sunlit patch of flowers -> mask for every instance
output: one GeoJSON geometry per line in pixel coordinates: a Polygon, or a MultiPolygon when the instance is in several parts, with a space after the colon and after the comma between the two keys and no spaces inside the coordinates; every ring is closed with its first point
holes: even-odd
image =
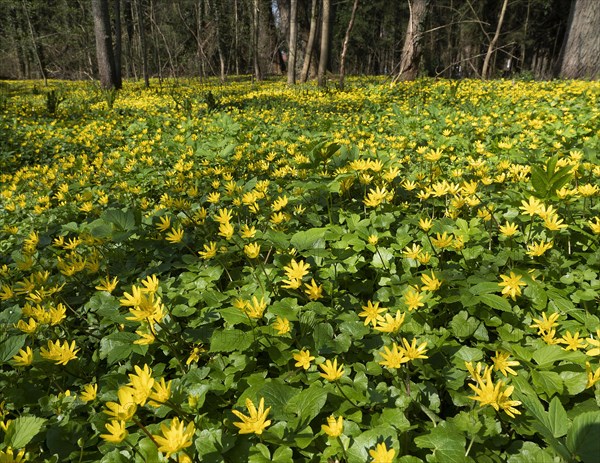
{"type": "Polygon", "coordinates": [[[579,433],[597,393],[600,377],[598,256],[600,241],[599,89],[597,82],[421,81],[391,85],[350,78],[348,92],[323,92],[311,85],[294,88],[275,82],[231,82],[216,87],[191,81],[153,83],[151,90],[127,81],[112,112],[84,83],[60,83],[69,95],[54,118],[43,113],[43,96],[29,83],[8,83],[22,88],[6,105],[0,125],[0,251],[0,383],[3,392],[0,407],[0,460],[44,461],[69,443],[60,461],[166,460],[173,461],[349,461],[389,462],[403,457],[424,461],[449,455],[489,461],[588,457],[579,433]],[[217,105],[209,109],[209,89],[217,105]]]}

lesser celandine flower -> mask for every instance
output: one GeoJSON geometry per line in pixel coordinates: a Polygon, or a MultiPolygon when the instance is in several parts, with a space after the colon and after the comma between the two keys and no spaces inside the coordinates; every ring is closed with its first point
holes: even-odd
{"type": "Polygon", "coordinates": [[[121,442],[128,436],[128,432],[126,429],[126,422],[121,420],[111,420],[110,422],[105,424],[105,427],[109,433],[107,434],[100,434],[100,437],[109,443],[116,444],[121,442]]]}
{"type": "Polygon", "coordinates": [[[544,204],[531,195],[528,201],[522,200],[520,209],[527,215],[534,216],[538,214],[544,210],[542,208],[544,204]]]}
{"type": "Polygon", "coordinates": [[[48,347],[46,348],[42,347],[40,353],[41,357],[54,362],[58,365],[66,365],[70,361],[78,357],[76,354],[80,349],[76,348],[75,341],[72,341],[70,345],[66,339],[61,346],[60,340],[53,342],[48,340],[48,347]]]}
{"type": "Polygon", "coordinates": [[[130,380],[129,385],[132,389],[135,402],[139,405],[143,406],[151,393],[155,381],[152,377],[152,371],[146,363],[142,368],[136,365],[134,366],[135,374],[128,374],[130,380]]]}
{"type": "Polygon", "coordinates": [[[310,367],[311,361],[315,359],[315,357],[311,355],[309,350],[302,350],[299,352],[292,355],[295,361],[296,359],[295,367],[301,367],[307,371],[310,367]]]}
{"type": "Polygon", "coordinates": [[[313,278],[310,283],[305,283],[305,293],[311,301],[315,301],[323,297],[323,289],[322,285],[318,285],[313,278]]]}
{"type": "Polygon", "coordinates": [[[94,288],[100,291],[105,291],[109,293],[113,293],[112,292],[116,287],[119,281],[117,277],[115,277],[112,279],[108,276],[101,278],[100,281],[99,285],[94,288]]]}
{"type": "Polygon", "coordinates": [[[171,228],[169,232],[165,237],[166,240],[174,244],[181,242],[183,239],[184,234],[184,230],[180,227],[176,227],[178,228],[171,228]]]}
{"type": "Polygon", "coordinates": [[[590,349],[585,353],[589,356],[599,356],[600,354],[600,329],[596,329],[596,339],[593,338],[593,336],[587,339],[587,341],[588,347],[592,347],[592,349],[590,349]]]}
{"type": "Polygon", "coordinates": [[[236,410],[232,410],[232,413],[242,420],[241,422],[234,422],[233,424],[240,429],[239,434],[248,434],[253,433],[259,435],[271,424],[271,420],[266,419],[271,407],[264,409],[264,398],[260,398],[258,409],[248,397],[245,402],[249,415],[247,416],[236,410]]]}
{"type": "Polygon", "coordinates": [[[403,300],[408,310],[411,311],[419,308],[424,306],[425,295],[414,288],[410,287],[403,295],[403,300]]]}
{"type": "Polygon", "coordinates": [[[428,218],[421,218],[419,221],[419,226],[423,231],[427,232],[432,228],[433,224],[433,223],[432,219],[428,218]]]}
{"type": "Polygon", "coordinates": [[[385,443],[378,443],[374,449],[369,450],[369,454],[373,459],[371,463],[392,463],[395,455],[395,450],[392,448],[388,449],[385,443]]]}
{"type": "Polygon", "coordinates": [[[535,323],[529,326],[532,328],[538,328],[540,334],[543,332],[548,332],[554,327],[560,325],[556,322],[560,315],[558,312],[553,313],[548,317],[545,312],[542,312],[542,319],[532,319],[535,323]]]}
{"type": "Polygon", "coordinates": [[[342,434],[343,430],[343,417],[339,416],[337,420],[333,414],[327,418],[327,424],[321,426],[323,432],[331,438],[336,438],[342,434]]]}
{"type": "Polygon", "coordinates": [[[343,364],[340,364],[338,368],[337,357],[332,361],[327,359],[324,364],[318,365],[324,373],[320,373],[320,376],[327,380],[331,382],[335,381],[339,379],[344,375],[344,371],[343,364]]]}
{"type": "Polygon", "coordinates": [[[544,254],[545,252],[553,247],[553,242],[551,241],[547,242],[543,241],[539,241],[538,243],[532,243],[527,245],[527,250],[526,254],[532,257],[538,257],[544,254]]]}
{"type": "Polygon", "coordinates": [[[600,367],[599,367],[594,371],[591,366],[589,362],[586,362],[586,368],[587,380],[586,389],[589,388],[593,387],[599,380],[600,382],[600,367]]]}
{"type": "Polygon", "coordinates": [[[216,256],[217,252],[217,243],[215,242],[211,242],[203,245],[203,251],[198,251],[198,253],[201,257],[202,259],[207,260],[211,259],[216,256]]]}
{"type": "Polygon", "coordinates": [[[579,332],[575,332],[574,336],[570,331],[567,331],[566,334],[561,337],[558,341],[559,344],[564,344],[567,346],[563,348],[568,351],[570,350],[575,351],[583,348],[587,345],[585,339],[579,337],[579,332]]]}
{"type": "Polygon", "coordinates": [[[502,372],[506,377],[509,374],[514,375],[518,374],[510,367],[514,366],[518,366],[521,364],[515,360],[509,360],[510,354],[506,352],[502,352],[496,351],[494,357],[492,357],[493,365],[494,370],[502,372]]]}
{"type": "Polygon", "coordinates": [[[499,230],[502,235],[506,237],[511,237],[518,233],[519,230],[518,225],[515,224],[507,221],[505,224],[499,227],[499,230]]]}
{"type": "Polygon", "coordinates": [[[120,387],[117,392],[118,402],[107,402],[106,404],[107,410],[104,410],[104,413],[112,417],[116,420],[128,421],[134,416],[137,409],[137,404],[134,399],[133,390],[129,387],[120,387]]]}
{"type": "Polygon", "coordinates": [[[25,449],[21,449],[15,454],[12,448],[9,447],[3,450],[0,450],[0,462],[5,463],[23,463],[27,461],[27,457],[25,455],[25,449]]]}
{"type": "Polygon", "coordinates": [[[21,367],[30,366],[33,361],[33,353],[32,348],[28,346],[24,349],[20,349],[16,355],[12,357],[12,362],[14,366],[21,367]]]}
{"type": "Polygon", "coordinates": [[[288,319],[277,316],[275,323],[273,325],[279,335],[284,335],[290,332],[291,328],[290,327],[290,323],[288,319]]]}
{"type": "Polygon", "coordinates": [[[366,197],[362,202],[368,207],[375,207],[379,206],[382,202],[386,200],[390,192],[384,187],[380,188],[379,186],[374,189],[370,189],[366,197]]]}
{"type": "Polygon", "coordinates": [[[426,274],[421,274],[421,281],[423,285],[420,290],[427,290],[431,292],[434,292],[440,288],[442,284],[441,280],[438,279],[433,271],[432,271],[430,276],[426,274]]]}
{"type": "Polygon", "coordinates": [[[417,347],[417,339],[414,337],[409,345],[408,341],[404,338],[402,338],[403,347],[399,348],[405,360],[403,361],[406,362],[418,359],[426,359],[429,357],[424,354],[428,351],[426,350],[427,342],[426,341],[422,343],[417,347]]]}
{"type": "Polygon", "coordinates": [[[92,384],[87,384],[83,386],[82,390],[79,395],[79,398],[84,402],[89,402],[95,400],[97,395],[97,391],[98,387],[96,383],[90,383],[92,384]]]}
{"type": "Polygon", "coordinates": [[[257,258],[259,256],[260,252],[260,245],[257,243],[250,243],[244,246],[244,252],[248,258],[253,259],[257,258]]]}
{"type": "Polygon", "coordinates": [[[600,234],[600,217],[594,217],[592,222],[590,219],[587,223],[590,228],[594,234],[600,234]]]}
{"type": "Polygon", "coordinates": [[[368,301],[366,306],[362,306],[363,311],[359,313],[359,316],[365,318],[364,323],[365,326],[371,324],[375,327],[379,320],[384,320],[380,313],[386,313],[387,309],[379,306],[379,302],[372,303],[372,301],[368,301]]]}
{"type": "Polygon", "coordinates": [[[511,300],[516,300],[516,296],[520,296],[522,294],[521,287],[528,284],[521,280],[523,275],[518,275],[511,271],[509,275],[499,275],[502,280],[498,285],[502,288],[502,293],[504,297],[509,297],[513,299],[511,300]]]}
{"type": "Polygon", "coordinates": [[[309,273],[308,272],[310,265],[301,260],[297,262],[295,259],[292,259],[289,266],[284,266],[284,270],[286,274],[287,279],[282,280],[284,284],[283,287],[290,289],[296,289],[300,287],[302,283],[302,278],[309,273]]]}
{"type": "Polygon", "coordinates": [[[398,347],[397,343],[393,343],[391,350],[388,346],[384,346],[384,351],[378,353],[384,359],[378,363],[386,367],[391,369],[395,369],[400,368],[403,363],[405,363],[404,356],[402,352],[398,347]]]}
{"type": "Polygon", "coordinates": [[[192,441],[195,431],[195,427],[193,422],[188,422],[187,425],[177,417],[174,417],[169,426],[161,422],[161,435],[152,435],[158,446],[158,450],[165,454],[166,458],[192,445],[192,441]]]}
{"type": "Polygon", "coordinates": [[[378,319],[375,328],[375,330],[382,332],[389,333],[395,333],[399,331],[404,322],[406,314],[397,309],[395,315],[388,313],[378,319]]]}

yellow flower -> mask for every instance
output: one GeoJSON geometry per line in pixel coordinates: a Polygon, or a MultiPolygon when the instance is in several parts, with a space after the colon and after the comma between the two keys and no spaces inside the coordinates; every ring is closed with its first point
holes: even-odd
{"type": "Polygon", "coordinates": [[[529,201],[522,200],[520,209],[527,215],[534,216],[542,212],[543,203],[538,200],[534,197],[530,195],[529,201]]]}
{"type": "Polygon", "coordinates": [[[297,367],[301,367],[307,370],[309,369],[311,362],[311,361],[315,359],[315,357],[310,355],[310,351],[308,350],[301,350],[300,352],[293,354],[293,358],[298,362],[294,364],[297,367]]]}
{"type": "Polygon", "coordinates": [[[288,203],[288,199],[286,195],[282,197],[280,196],[273,202],[272,207],[273,212],[277,212],[284,208],[288,203]]]}
{"type": "Polygon", "coordinates": [[[0,450],[0,463],[23,463],[27,461],[27,457],[25,455],[25,449],[22,449],[15,455],[12,448],[9,447],[4,450],[0,450]]]}
{"type": "Polygon", "coordinates": [[[412,248],[408,246],[403,250],[403,257],[411,259],[417,259],[422,250],[422,246],[418,245],[419,244],[413,244],[412,248]]]}
{"type": "Polygon", "coordinates": [[[424,273],[421,277],[421,281],[423,285],[420,290],[427,290],[433,292],[437,290],[441,287],[442,283],[435,275],[433,271],[432,271],[430,276],[424,273]]]}
{"type": "Polygon", "coordinates": [[[177,417],[176,417],[171,420],[170,427],[161,422],[161,435],[153,435],[154,439],[159,446],[158,449],[160,452],[164,453],[167,459],[172,455],[177,452],[192,445],[192,441],[195,431],[195,427],[193,422],[189,422],[187,425],[177,417]]]}
{"type": "Polygon", "coordinates": [[[121,442],[128,436],[128,432],[126,429],[126,422],[121,420],[112,420],[104,425],[109,432],[109,434],[100,434],[100,437],[109,443],[116,444],[121,442]]]}
{"type": "Polygon", "coordinates": [[[181,242],[183,238],[184,234],[184,230],[180,227],[176,228],[171,228],[169,233],[166,235],[165,239],[170,242],[174,244],[181,242]]]}
{"type": "Polygon", "coordinates": [[[553,242],[551,241],[547,242],[541,241],[540,242],[527,245],[527,254],[532,257],[540,256],[544,254],[545,252],[553,247],[553,242]]]}
{"type": "Polygon", "coordinates": [[[135,332],[140,338],[134,341],[134,344],[139,345],[149,345],[154,343],[155,341],[155,335],[150,332],[146,332],[142,330],[136,330],[135,332]]]}
{"type": "Polygon", "coordinates": [[[583,185],[579,185],[577,188],[582,197],[589,197],[595,195],[599,190],[598,186],[596,185],[589,184],[585,184],[583,185]]]}
{"type": "Polygon", "coordinates": [[[544,226],[549,230],[553,231],[557,231],[568,228],[568,225],[563,223],[564,221],[563,219],[559,219],[559,216],[556,214],[548,214],[544,219],[544,226]]]}
{"type": "Polygon", "coordinates": [[[219,202],[220,198],[220,193],[218,192],[211,192],[207,197],[207,202],[215,204],[219,202]]]}
{"type": "Polygon", "coordinates": [[[426,359],[429,357],[424,354],[428,351],[426,350],[427,342],[426,341],[422,343],[417,347],[417,341],[414,337],[410,345],[405,338],[402,338],[403,347],[399,348],[404,358],[403,362],[407,362],[411,360],[422,359],[426,359]]]}
{"type": "Polygon", "coordinates": [[[12,357],[12,361],[15,366],[20,367],[30,366],[33,361],[33,352],[31,348],[27,346],[25,349],[20,349],[16,355],[12,357]]]}
{"type": "Polygon", "coordinates": [[[161,378],[160,382],[155,380],[152,390],[152,392],[149,397],[149,405],[154,407],[158,407],[164,404],[170,399],[171,395],[171,386],[172,382],[170,380],[167,384],[164,378],[161,378]]]}
{"type": "Polygon", "coordinates": [[[107,402],[106,406],[108,410],[104,410],[104,413],[111,416],[116,420],[127,421],[133,417],[137,409],[137,404],[134,399],[133,394],[133,390],[129,387],[120,387],[117,392],[118,402],[107,402]]]}
{"type": "Polygon", "coordinates": [[[289,266],[285,266],[284,269],[287,279],[281,281],[284,283],[283,287],[290,289],[296,289],[300,287],[302,283],[302,279],[306,274],[307,276],[310,265],[301,260],[297,262],[293,259],[292,259],[289,266]]]}
{"type": "Polygon", "coordinates": [[[394,316],[388,313],[387,312],[384,316],[377,320],[377,324],[374,329],[381,332],[390,333],[395,333],[399,331],[404,322],[407,313],[403,313],[399,310],[397,310],[394,316]]]}
{"type": "Polygon", "coordinates": [[[228,223],[221,223],[219,227],[219,231],[218,236],[223,236],[226,240],[230,240],[233,236],[234,232],[234,228],[231,224],[227,222],[228,223]]]}
{"type": "Polygon", "coordinates": [[[338,368],[337,359],[336,357],[333,361],[327,359],[324,364],[318,365],[324,373],[320,373],[320,376],[327,380],[332,382],[337,380],[341,378],[344,374],[344,369],[342,363],[338,368]]]}
{"type": "Polygon", "coordinates": [[[259,302],[256,296],[253,296],[251,302],[247,301],[243,310],[250,318],[254,319],[258,319],[262,317],[267,305],[262,296],[259,302]]]}
{"type": "Polygon", "coordinates": [[[260,245],[257,243],[251,243],[244,246],[244,252],[248,258],[253,259],[257,258],[259,256],[260,252],[260,245]]]}
{"type": "Polygon", "coordinates": [[[594,234],[600,234],[600,217],[594,217],[594,222],[591,221],[593,220],[587,221],[588,225],[594,234]]]}
{"type": "Polygon", "coordinates": [[[165,232],[171,228],[171,222],[169,216],[166,216],[166,215],[159,218],[159,222],[155,225],[157,229],[161,232],[165,232]]]}
{"type": "Polygon", "coordinates": [[[564,344],[567,346],[563,348],[568,351],[570,350],[575,351],[585,347],[586,345],[586,341],[579,337],[579,332],[576,332],[573,336],[570,331],[567,331],[565,335],[562,336],[558,341],[559,344],[564,344]]]}
{"type": "Polygon", "coordinates": [[[559,325],[555,322],[557,321],[560,315],[558,312],[551,314],[549,318],[547,316],[545,312],[542,312],[542,320],[536,319],[532,319],[535,323],[529,326],[532,328],[538,328],[540,332],[546,332],[550,331],[554,327],[559,325]]]}
{"type": "Polygon", "coordinates": [[[279,335],[284,335],[290,332],[290,323],[288,319],[277,316],[276,320],[273,326],[277,331],[279,335]]]}
{"type": "Polygon", "coordinates": [[[363,201],[367,207],[376,207],[380,205],[383,201],[387,200],[390,193],[385,187],[380,188],[379,186],[374,189],[370,189],[367,196],[363,201]]]}
{"type": "Polygon", "coordinates": [[[368,243],[374,246],[377,245],[377,244],[379,240],[378,236],[375,234],[371,234],[370,236],[369,234],[368,240],[367,238],[368,243]]]}
{"type": "Polygon", "coordinates": [[[108,276],[105,277],[100,279],[100,284],[94,288],[100,291],[105,291],[109,293],[113,293],[112,292],[116,287],[119,281],[117,277],[115,277],[111,280],[112,279],[108,276]]]}
{"type": "Polygon", "coordinates": [[[217,252],[217,243],[215,242],[211,242],[207,244],[204,244],[203,247],[204,251],[199,251],[198,253],[204,260],[208,260],[216,256],[217,252]]]}
{"type": "Polygon", "coordinates": [[[600,381],[600,367],[593,371],[589,362],[586,362],[586,366],[587,380],[586,389],[589,388],[593,387],[596,382],[600,381]]]}
{"type": "Polygon", "coordinates": [[[423,293],[418,291],[413,288],[409,288],[403,295],[403,300],[408,310],[411,311],[419,308],[425,305],[423,302],[424,298],[425,297],[423,293]]]}
{"type": "Polygon", "coordinates": [[[515,360],[509,360],[510,355],[509,353],[496,351],[495,353],[495,357],[491,357],[494,364],[494,370],[502,372],[506,377],[508,374],[517,375],[517,373],[510,367],[514,366],[518,366],[521,364],[515,360]]]}
{"type": "Polygon", "coordinates": [[[94,383],[90,384],[87,384],[83,386],[83,390],[82,391],[79,395],[80,399],[84,402],[89,402],[95,400],[97,393],[98,386],[94,383]]]}
{"type": "Polygon", "coordinates": [[[378,323],[378,321],[383,320],[383,317],[379,314],[387,311],[387,308],[379,308],[379,302],[372,303],[371,301],[368,301],[366,306],[362,306],[363,312],[358,313],[360,317],[365,317],[364,324],[365,326],[371,324],[375,327],[378,323]]]}
{"type": "Polygon", "coordinates": [[[514,386],[511,385],[500,391],[496,399],[496,404],[499,409],[501,409],[508,415],[512,418],[515,418],[515,415],[522,413],[514,407],[521,405],[521,401],[510,400],[510,396],[514,390],[514,386]]]}
{"type": "Polygon", "coordinates": [[[154,293],[158,290],[159,286],[159,281],[156,275],[152,275],[148,276],[143,280],[141,282],[144,287],[144,291],[154,293]]]}
{"type": "Polygon", "coordinates": [[[421,218],[419,221],[419,226],[423,231],[427,232],[432,228],[433,224],[432,219],[428,218],[421,218]]]}
{"type": "Polygon", "coordinates": [[[129,384],[133,392],[133,397],[136,403],[141,406],[145,405],[147,399],[151,393],[155,381],[152,377],[152,372],[149,366],[146,363],[142,369],[136,365],[134,366],[135,374],[128,374],[130,380],[129,384]]]}
{"type": "Polygon", "coordinates": [[[53,361],[58,365],[66,365],[70,361],[78,357],[76,353],[80,350],[76,348],[75,340],[71,342],[71,346],[66,339],[61,347],[60,340],[58,340],[54,343],[48,340],[48,349],[42,347],[40,353],[42,357],[48,360],[53,361]]]}
{"type": "Polygon", "coordinates": [[[240,233],[242,238],[249,239],[254,237],[256,233],[256,229],[254,226],[250,227],[247,227],[249,226],[245,224],[243,225],[242,225],[240,233]]]}
{"type": "Polygon", "coordinates": [[[587,339],[587,343],[589,347],[594,346],[594,347],[585,353],[589,356],[596,356],[600,355],[600,329],[596,329],[596,339],[593,338],[593,336],[587,339]]]}
{"type": "Polygon", "coordinates": [[[218,213],[212,219],[221,224],[228,224],[231,220],[233,217],[233,215],[231,211],[225,208],[226,209],[219,209],[218,213]]]}
{"type": "Polygon", "coordinates": [[[385,443],[380,443],[376,445],[376,448],[369,451],[369,455],[373,458],[372,463],[392,463],[395,455],[395,450],[392,448],[388,449],[385,443]]]}
{"type": "Polygon", "coordinates": [[[507,221],[504,225],[499,227],[499,230],[502,235],[506,237],[511,237],[515,235],[519,230],[518,225],[515,224],[507,221]]]}
{"type": "Polygon", "coordinates": [[[343,417],[341,416],[337,419],[332,415],[327,418],[327,424],[321,426],[323,432],[331,438],[336,438],[342,434],[343,430],[343,417]]]}
{"type": "Polygon", "coordinates": [[[517,275],[511,271],[509,275],[499,275],[503,281],[497,284],[502,288],[502,293],[504,297],[510,297],[514,300],[516,300],[516,296],[520,296],[522,294],[521,290],[521,286],[526,286],[527,284],[525,282],[521,281],[522,275],[517,275]]]}
{"type": "Polygon", "coordinates": [[[383,361],[380,361],[379,364],[388,368],[393,369],[400,368],[403,362],[404,364],[405,362],[403,354],[396,343],[392,343],[392,350],[388,346],[384,346],[384,352],[379,352],[379,354],[383,359],[383,361]]]}
{"type": "Polygon", "coordinates": [[[437,248],[443,249],[444,248],[448,247],[452,244],[453,238],[452,236],[448,236],[446,232],[443,232],[443,234],[436,233],[436,237],[431,239],[432,244],[437,248]]]}
{"type": "Polygon", "coordinates": [[[19,320],[15,326],[16,326],[16,328],[23,332],[28,334],[32,334],[36,332],[37,330],[38,325],[36,321],[32,318],[29,318],[28,322],[27,323],[23,320],[19,320]]]}
{"type": "Polygon", "coordinates": [[[253,433],[259,435],[271,424],[271,420],[266,420],[266,419],[271,407],[264,409],[264,398],[260,398],[258,409],[257,409],[252,401],[248,397],[245,402],[245,403],[249,413],[249,417],[236,410],[232,410],[232,413],[242,420],[241,422],[234,422],[233,424],[240,429],[239,434],[246,434],[253,433]]]}
{"type": "Polygon", "coordinates": [[[322,285],[317,285],[314,279],[311,279],[311,284],[305,283],[305,292],[311,301],[315,301],[323,297],[323,289],[322,285]]]}

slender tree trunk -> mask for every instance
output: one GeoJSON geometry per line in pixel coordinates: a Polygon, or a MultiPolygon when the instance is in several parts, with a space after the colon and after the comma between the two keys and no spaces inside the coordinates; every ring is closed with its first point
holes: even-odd
{"type": "Polygon", "coordinates": [[[44,86],[47,86],[47,77],[44,65],[41,58],[41,53],[38,47],[36,39],[32,22],[29,13],[27,5],[25,1],[23,1],[23,8],[27,22],[31,41],[32,43],[32,47],[36,60],[38,64],[41,76],[44,82],[44,86]]]}
{"type": "Polygon", "coordinates": [[[560,73],[560,78],[571,79],[600,79],[600,2],[596,0],[574,0],[571,7],[565,44],[563,49],[560,73]]]}
{"type": "Polygon", "coordinates": [[[340,59],[340,69],[339,82],[339,86],[342,91],[344,87],[345,71],[345,61],[351,32],[354,24],[356,13],[358,6],[359,0],[354,0],[350,19],[347,27],[346,32],[343,43],[342,48],[340,59]]]}
{"type": "Polygon", "coordinates": [[[259,6],[259,0],[253,0],[253,11],[252,18],[253,22],[252,33],[252,46],[253,56],[254,74],[254,78],[258,81],[262,80],[262,74],[260,66],[259,55],[259,13],[260,15],[259,6]]]}
{"type": "Polygon", "coordinates": [[[312,0],[311,10],[310,17],[310,23],[309,34],[306,47],[303,63],[303,65],[300,77],[300,81],[303,83],[307,81],[315,43],[318,21],[318,0],[312,0]]]}
{"type": "Polygon", "coordinates": [[[142,55],[142,70],[144,81],[145,87],[149,88],[150,84],[149,83],[148,58],[147,42],[146,37],[145,24],[144,17],[145,15],[144,0],[137,0],[138,23],[140,40],[140,47],[142,55]]]}
{"type": "Polygon", "coordinates": [[[408,0],[409,10],[410,14],[402,54],[400,65],[400,69],[394,81],[403,80],[413,80],[417,78],[422,51],[422,44],[423,28],[427,14],[429,3],[430,0],[408,0]]]}
{"type": "Polygon", "coordinates": [[[482,69],[482,78],[485,79],[489,78],[490,71],[489,70],[489,64],[499,37],[501,29],[504,19],[508,3],[508,0],[504,0],[502,6],[496,29],[494,36],[490,42],[488,48],[484,61],[482,69]]]}
{"type": "Polygon", "coordinates": [[[318,85],[321,87],[325,87],[327,82],[326,79],[326,73],[329,55],[329,50],[330,46],[329,42],[330,30],[330,16],[331,4],[330,0],[323,0],[323,10],[321,34],[320,55],[318,73],[318,85]]]}
{"type": "Polygon", "coordinates": [[[133,23],[133,13],[131,0],[124,0],[124,17],[126,33],[127,34],[126,51],[127,64],[126,69],[126,76],[130,78],[136,76],[133,55],[134,26],[133,23]]]}
{"type": "Polygon", "coordinates": [[[115,84],[116,88],[122,88],[122,73],[121,69],[122,61],[122,45],[121,22],[120,4],[120,0],[114,0],[113,6],[115,39],[114,46],[114,53],[115,75],[115,84]]]}
{"type": "Polygon", "coordinates": [[[291,0],[290,5],[290,15],[289,38],[289,48],[287,68],[287,81],[288,85],[294,85],[296,81],[296,63],[297,41],[297,28],[298,24],[297,19],[297,7],[298,5],[297,0],[291,0]]]}
{"type": "Polygon", "coordinates": [[[112,88],[118,88],[116,80],[115,68],[110,25],[110,20],[108,0],[92,0],[92,9],[96,47],[96,52],[101,84],[103,88],[107,89],[112,88]]]}

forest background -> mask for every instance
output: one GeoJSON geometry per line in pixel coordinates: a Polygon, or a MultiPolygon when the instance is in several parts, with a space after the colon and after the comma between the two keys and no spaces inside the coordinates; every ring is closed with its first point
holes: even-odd
{"type": "Polygon", "coordinates": [[[323,85],[328,75],[335,74],[343,86],[344,74],[387,75],[410,81],[419,75],[445,78],[514,77],[542,79],[561,78],[599,78],[600,68],[600,1],[593,0],[244,0],[0,0],[0,79],[90,79],[100,77],[104,87],[120,87],[122,78],[145,79],[148,85],[150,77],[219,76],[223,82],[231,75],[247,74],[258,80],[270,75],[287,73],[289,83],[315,78],[323,85]]]}

